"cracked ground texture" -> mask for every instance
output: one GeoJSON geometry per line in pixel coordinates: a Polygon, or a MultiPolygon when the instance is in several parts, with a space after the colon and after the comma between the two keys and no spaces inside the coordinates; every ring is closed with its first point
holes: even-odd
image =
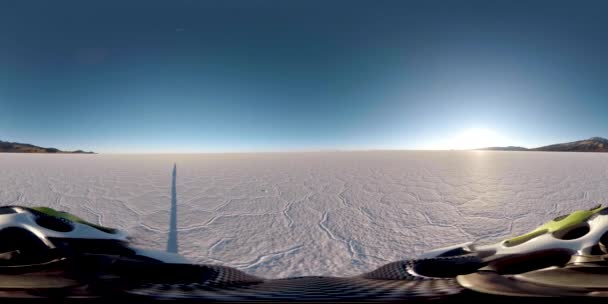
{"type": "Polygon", "coordinates": [[[457,151],[374,151],[370,152],[340,152],[170,155],[50,155],[0,154],[0,205],[44,205],[74,213],[87,220],[127,231],[137,246],[166,250],[171,206],[171,175],[173,164],[177,163],[177,228],[180,253],[193,262],[220,264],[235,267],[252,274],[268,277],[315,275],[352,275],[371,270],[387,262],[413,257],[433,248],[469,241],[490,242],[527,231],[558,215],[606,202],[608,195],[608,154],[583,153],[457,151]]]}

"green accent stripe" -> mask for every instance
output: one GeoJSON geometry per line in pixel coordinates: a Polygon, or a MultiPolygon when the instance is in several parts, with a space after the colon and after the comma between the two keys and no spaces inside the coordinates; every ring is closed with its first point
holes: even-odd
{"type": "Polygon", "coordinates": [[[74,222],[87,225],[107,233],[113,234],[117,232],[117,230],[113,228],[106,227],[94,224],[87,221],[69,213],[61,211],[58,211],[48,207],[31,207],[31,209],[42,213],[51,216],[68,220],[74,222]]]}
{"type": "Polygon", "coordinates": [[[505,240],[504,245],[509,247],[519,245],[545,233],[551,233],[567,229],[582,223],[587,220],[593,215],[607,208],[600,205],[596,208],[591,210],[581,210],[575,211],[565,217],[550,221],[532,231],[522,235],[511,238],[512,239],[505,240]]]}

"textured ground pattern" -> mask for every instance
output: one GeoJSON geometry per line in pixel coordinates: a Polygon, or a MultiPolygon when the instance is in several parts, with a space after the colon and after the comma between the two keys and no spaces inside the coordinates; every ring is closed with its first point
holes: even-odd
{"type": "Polygon", "coordinates": [[[587,153],[515,152],[396,152],[347,152],[185,155],[46,155],[0,154],[0,204],[44,205],[74,213],[90,221],[127,230],[139,246],[166,250],[169,236],[177,236],[178,252],[195,262],[232,266],[251,274],[267,277],[315,275],[353,275],[369,271],[385,263],[415,256],[429,249],[472,240],[489,241],[524,232],[560,214],[606,202],[608,195],[608,154],[587,153]],[[171,228],[173,163],[177,164],[176,185],[177,226],[171,228]]]}

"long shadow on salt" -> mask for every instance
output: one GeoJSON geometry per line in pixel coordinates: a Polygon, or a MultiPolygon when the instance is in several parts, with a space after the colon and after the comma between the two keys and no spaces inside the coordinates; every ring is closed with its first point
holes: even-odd
{"type": "Polygon", "coordinates": [[[176,164],[174,164],[172,175],[171,201],[170,224],[167,245],[167,252],[174,253],[178,253],[178,242],[177,219],[177,206],[176,183],[176,164]]]}

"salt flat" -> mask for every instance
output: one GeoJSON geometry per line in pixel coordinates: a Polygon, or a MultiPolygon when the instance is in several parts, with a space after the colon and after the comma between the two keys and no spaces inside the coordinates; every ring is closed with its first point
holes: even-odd
{"type": "Polygon", "coordinates": [[[429,249],[472,240],[489,241],[524,232],[560,214],[606,202],[608,195],[608,154],[584,153],[458,151],[374,151],[370,152],[339,152],[171,155],[80,155],[0,154],[0,204],[44,205],[74,213],[90,221],[127,230],[139,246],[165,250],[170,232],[173,163],[177,165],[176,182],[178,252],[197,263],[216,263],[236,267],[250,273],[268,277],[312,275],[351,275],[370,270],[387,262],[413,257],[429,249]]]}

